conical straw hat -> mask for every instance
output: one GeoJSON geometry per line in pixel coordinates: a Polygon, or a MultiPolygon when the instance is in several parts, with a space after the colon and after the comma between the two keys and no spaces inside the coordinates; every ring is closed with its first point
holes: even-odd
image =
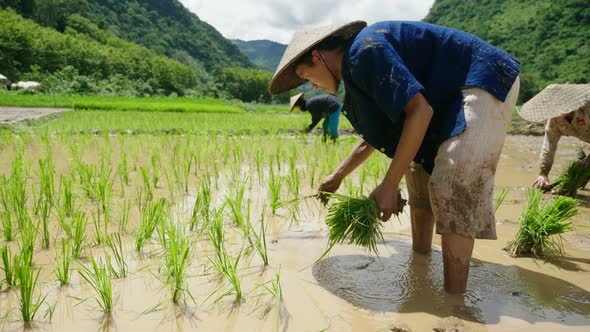
{"type": "Polygon", "coordinates": [[[304,96],[304,92],[300,93],[291,97],[290,100],[290,112],[292,111],[296,104],[298,100],[304,96]]]}
{"type": "Polygon", "coordinates": [[[590,104],[590,84],[551,84],[523,105],[519,113],[521,117],[530,122],[539,122],[578,110],[590,104]]]}
{"type": "Polygon", "coordinates": [[[367,25],[365,21],[355,21],[344,24],[338,24],[302,30],[295,33],[286,49],[268,88],[270,94],[275,95],[292,89],[304,83],[304,82],[295,72],[294,64],[301,56],[328,37],[333,36],[338,36],[347,39],[353,36],[367,25]]]}

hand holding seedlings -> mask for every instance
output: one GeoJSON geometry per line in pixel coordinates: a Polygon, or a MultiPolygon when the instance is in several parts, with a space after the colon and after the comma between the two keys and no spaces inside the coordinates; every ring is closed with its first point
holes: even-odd
{"type": "Polygon", "coordinates": [[[325,206],[328,203],[329,197],[326,193],[335,193],[340,186],[342,182],[342,178],[332,174],[331,174],[319,185],[317,197],[325,206]]]}
{"type": "Polygon", "coordinates": [[[397,191],[397,196],[394,187],[385,182],[381,182],[374,190],[369,197],[376,201],[379,212],[379,218],[384,222],[388,221],[391,217],[393,213],[398,214],[403,208],[403,202],[401,206],[401,210],[398,200],[402,198],[399,194],[399,188],[397,191]]]}

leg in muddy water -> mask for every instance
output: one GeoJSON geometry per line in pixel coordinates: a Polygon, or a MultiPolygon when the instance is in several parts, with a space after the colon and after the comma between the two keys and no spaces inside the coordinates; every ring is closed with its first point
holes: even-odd
{"type": "Polygon", "coordinates": [[[412,245],[413,251],[422,254],[426,254],[430,253],[431,249],[433,235],[434,221],[434,216],[431,208],[423,208],[411,207],[410,210],[412,237],[412,245]]]}
{"type": "Polygon", "coordinates": [[[452,293],[464,293],[466,289],[469,271],[470,261],[474,244],[474,239],[469,238],[453,233],[447,233],[442,235],[442,244],[444,271],[444,279],[445,291],[452,293]]]}

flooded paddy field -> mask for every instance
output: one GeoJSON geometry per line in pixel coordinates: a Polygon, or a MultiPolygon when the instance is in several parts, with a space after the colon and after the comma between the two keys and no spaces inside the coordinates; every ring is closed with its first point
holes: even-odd
{"type": "MultiPolygon", "coordinates": [[[[408,211],[384,225],[385,242],[379,244],[379,257],[353,246],[336,245],[328,257],[312,266],[325,250],[328,241],[324,221],[328,210],[308,195],[314,194],[318,185],[351,150],[357,138],[344,136],[337,145],[323,144],[318,136],[288,135],[117,135],[73,134],[42,130],[30,130],[1,136],[0,182],[1,243],[10,267],[27,266],[37,282],[31,283],[30,304],[39,308],[30,323],[23,322],[22,286],[0,270],[0,327],[6,331],[20,331],[26,328],[44,331],[106,330],[229,331],[389,331],[396,325],[412,331],[430,331],[443,325],[463,325],[459,331],[587,331],[590,323],[590,187],[580,191],[580,212],[574,219],[575,231],[565,234],[565,257],[549,259],[513,258],[502,250],[517,232],[519,218],[526,203],[526,190],[535,181],[542,137],[508,136],[500,162],[496,180],[497,191],[508,188],[509,194],[496,213],[498,241],[478,240],[475,245],[468,288],[465,295],[449,295],[444,293],[440,237],[436,236],[431,255],[412,254],[408,211]],[[70,279],[61,283],[67,270],[70,279]]],[[[350,195],[368,195],[380,181],[388,166],[388,159],[376,153],[344,182],[338,192],[350,195]]],[[[575,157],[580,142],[563,138],[552,173],[552,179],[575,157]]]]}

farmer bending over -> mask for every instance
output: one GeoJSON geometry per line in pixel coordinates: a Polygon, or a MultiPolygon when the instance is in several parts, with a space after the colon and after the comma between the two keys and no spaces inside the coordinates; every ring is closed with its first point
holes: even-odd
{"type": "Polygon", "coordinates": [[[342,106],[335,95],[327,94],[310,98],[308,100],[304,99],[304,93],[300,93],[290,98],[290,111],[296,108],[300,109],[302,111],[308,111],[312,117],[312,122],[306,129],[307,133],[311,132],[319,122],[320,120],[324,118],[323,125],[323,140],[325,141],[328,135],[334,143],[339,136],[338,131],[339,117],[341,112],[342,106]]]}
{"type": "MultiPolygon", "coordinates": [[[[549,185],[549,174],[553,164],[555,155],[561,136],[571,136],[576,137],[583,141],[590,143],[590,84],[553,84],[546,88],[528,102],[524,104],[519,115],[527,121],[536,122],[546,121],[545,134],[540,156],[540,174],[533,184],[535,188],[543,189],[549,185]]],[[[582,166],[590,167],[590,156],[586,156],[581,162],[582,166]]]]}
{"type": "MultiPolygon", "coordinates": [[[[276,94],[287,91],[308,81],[330,93],[335,93],[343,80],[345,89],[345,98],[342,112],[361,136],[350,155],[319,185],[319,192],[335,192],[346,176],[367,159],[375,149],[393,159],[383,180],[371,194],[376,201],[383,221],[388,220],[397,205],[398,186],[404,173],[408,189],[414,252],[430,253],[434,223],[438,234],[442,235],[445,289],[454,293],[465,292],[474,239],[496,239],[494,211],[492,206],[495,171],[518,94],[520,65],[511,55],[465,32],[426,23],[390,21],[377,23],[366,28],[366,22],[358,21],[347,24],[315,28],[295,33],[269,86],[269,93],[276,94]]],[[[328,198],[319,195],[324,202],[328,198]]]]}

